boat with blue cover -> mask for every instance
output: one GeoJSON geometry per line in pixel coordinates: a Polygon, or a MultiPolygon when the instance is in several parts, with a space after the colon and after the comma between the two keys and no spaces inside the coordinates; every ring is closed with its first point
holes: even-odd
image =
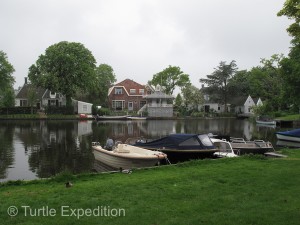
{"type": "Polygon", "coordinates": [[[296,142],[300,142],[300,129],[293,129],[295,130],[284,131],[276,132],[276,135],[277,139],[282,140],[296,142]]]}
{"type": "Polygon", "coordinates": [[[171,158],[182,159],[202,158],[212,156],[217,150],[212,142],[210,138],[207,134],[172,134],[158,139],[152,140],[148,140],[144,138],[131,138],[126,141],[126,143],[136,146],[141,147],[146,149],[160,151],[167,154],[169,159],[171,158]]]}

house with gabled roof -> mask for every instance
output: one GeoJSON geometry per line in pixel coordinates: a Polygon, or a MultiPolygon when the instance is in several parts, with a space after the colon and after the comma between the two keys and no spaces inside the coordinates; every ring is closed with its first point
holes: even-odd
{"type": "Polygon", "coordinates": [[[65,106],[66,104],[66,98],[62,94],[54,92],[51,92],[50,90],[40,87],[36,87],[30,83],[27,82],[27,78],[25,78],[25,82],[23,86],[21,88],[16,95],[15,100],[15,106],[29,106],[29,96],[31,95],[36,98],[35,102],[37,109],[43,109],[48,106],[65,106]]]}
{"type": "Polygon", "coordinates": [[[146,101],[143,97],[153,92],[153,88],[149,85],[143,85],[129,79],[126,79],[114,85],[110,88],[108,92],[108,96],[109,108],[115,111],[121,111],[125,110],[132,111],[137,111],[143,107],[146,103],[146,101]]]}
{"type": "Polygon", "coordinates": [[[258,106],[263,104],[262,100],[259,98],[253,98],[249,95],[247,96],[243,96],[234,98],[230,100],[231,107],[236,114],[243,114],[244,116],[248,116],[253,115],[253,108],[254,106],[258,106]]]}

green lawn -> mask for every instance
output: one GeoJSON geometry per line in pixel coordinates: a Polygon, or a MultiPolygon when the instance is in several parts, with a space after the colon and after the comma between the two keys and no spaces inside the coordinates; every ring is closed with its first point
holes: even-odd
{"type": "Polygon", "coordinates": [[[130,174],[115,173],[111,174],[91,174],[75,176],[64,174],[53,179],[27,182],[10,182],[0,186],[0,224],[126,224],[171,225],[178,224],[182,225],[195,224],[240,224],[273,224],[300,224],[300,150],[285,150],[281,152],[290,156],[285,159],[266,159],[262,157],[248,156],[232,159],[206,160],[192,161],[178,165],[166,166],[153,169],[135,170],[130,174]],[[8,206],[16,206],[19,211],[18,215],[11,217],[7,214],[8,206]],[[57,213],[53,216],[45,215],[46,207],[57,213]],[[98,207],[102,210],[102,216],[88,214],[92,211],[96,212],[98,207]],[[74,187],[66,188],[64,183],[70,179],[74,187]],[[117,210],[121,212],[120,216],[108,216],[108,214],[116,214],[117,210]],[[85,216],[77,216],[85,210],[85,216]]]}
{"type": "Polygon", "coordinates": [[[278,120],[291,121],[297,120],[300,120],[300,114],[296,114],[292,115],[289,115],[282,117],[275,118],[278,120]]]}

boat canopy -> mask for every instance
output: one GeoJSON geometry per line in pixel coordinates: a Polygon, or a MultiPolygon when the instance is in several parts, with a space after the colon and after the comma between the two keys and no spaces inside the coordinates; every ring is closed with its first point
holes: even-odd
{"type": "Polygon", "coordinates": [[[300,137],[300,129],[294,129],[296,130],[292,130],[286,131],[276,132],[276,134],[279,134],[287,136],[296,137],[300,137]]]}
{"type": "Polygon", "coordinates": [[[143,141],[137,141],[135,145],[136,146],[140,146],[145,148],[149,147],[150,148],[163,149],[161,148],[171,149],[186,150],[191,149],[189,150],[196,149],[213,149],[215,148],[213,144],[207,134],[171,134],[167,136],[156,140],[147,142],[143,141]]]}

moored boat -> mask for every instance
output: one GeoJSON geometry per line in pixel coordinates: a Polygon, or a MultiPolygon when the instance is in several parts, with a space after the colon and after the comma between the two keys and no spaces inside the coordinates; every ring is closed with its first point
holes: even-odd
{"type": "Polygon", "coordinates": [[[214,153],[214,156],[219,158],[232,157],[237,157],[239,156],[235,154],[230,143],[228,141],[215,138],[211,138],[211,140],[218,151],[214,153]]]}
{"type": "Polygon", "coordinates": [[[196,158],[212,157],[213,153],[217,151],[214,146],[207,134],[170,134],[170,135],[154,140],[147,140],[143,138],[128,139],[126,142],[132,145],[143,148],[160,151],[166,153],[171,161],[173,160],[177,161],[178,160],[182,160],[196,158]]]}
{"type": "Polygon", "coordinates": [[[286,131],[276,132],[276,135],[277,139],[282,140],[294,142],[300,142],[300,129],[293,129],[295,130],[286,131]]]}
{"type": "Polygon", "coordinates": [[[105,116],[107,115],[99,116],[98,115],[94,118],[97,120],[127,120],[130,115],[113,116],[105,116]]]}
{"type": "Polygon", "coordinates": [[[249,153],[256,154],[264,154],[265,152],[274,151],[274,150],[273,146],[271,142],[262,140],[246,141],[242,138],[230,138],[230,142],[235,154],[241,155],[246,154],[251,154],[249,153]]]}
{"type": "Polygon", "coordinates": [[[146,120],[147,118],[147,117],[133,116],[128,116],[127,119],[134,120],[146,120]]]}
{"type": "Polygon", "coordinates": [[[266,125],[275,125],[276,127],[276,121],[268,117],[267,117],[260,116],[256,118],[256,122],[257,124],[266,125]]]}
{"type": "Polygon", "coordinates": [[[96,160],[98,160],[107,165],[116,169],[128,169],[145,167],[149,167],[157,165],[160,161],[167,158],[167,155],[161,152],[157,151],[153,151],[134,146],[129,145],[125,144],[119,144],[112,149],[114,150],[107,150],[103,148],[98,142],[93,142],[92,145],[94,155],[96,160]]]}

